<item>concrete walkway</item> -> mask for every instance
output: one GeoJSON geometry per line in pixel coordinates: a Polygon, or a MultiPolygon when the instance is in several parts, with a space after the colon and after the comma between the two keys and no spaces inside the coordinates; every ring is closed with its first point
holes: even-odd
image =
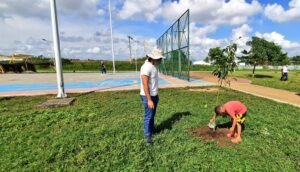
{"type": "MultiPolygon", "coordinates": [[[[246,93],[261,97],[267,98],[278,102],[290,104],[295,106],[300,107],[300,97],[299,93],[283,90],[267,87],[256,85],[251,84],[251,81],[249,80],[238,78],[230,78],[230,88],[236,90],[246,93]]],[[[193,72],[191,72],[191,77],[217,84],[219,82],[218,81],[217,77],[209,73],[193,72]]]]}

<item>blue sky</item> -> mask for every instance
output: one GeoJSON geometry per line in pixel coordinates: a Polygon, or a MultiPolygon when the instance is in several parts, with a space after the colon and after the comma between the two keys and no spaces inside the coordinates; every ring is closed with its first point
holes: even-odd
{"type": "MultiPolygon", "coordinates": [[[[190,29],[190,48],[192,59],[197,61],[206,57],[209,48],[227,45],[231,40],[235,40],[239,47],[238,51],[250,48],[245,45],[254,36],[262,37],[279,45],[291,56],[300,55],[300,36],[299,32],[300,24],[300,0],[153,0],[149,1],[141,0],[111,0],[115,54],[118,60],[129,60],[128,34],[140,43],[133,43],[133,56],[140,57],[150,51],[155,45],[156,40],[185,10],[190,9],[191,18],[190,29]]],[[[69,58],[92,59],[111,59],[108,4],[108,0],[57,0],[62,56],[69,58]]],[[[0,54],[24,53],[36,55],[53,56],[51,24],[49,0],[0,0],[0,54]],[[49,41],[41,41],[45,38],[49,41]]]]}

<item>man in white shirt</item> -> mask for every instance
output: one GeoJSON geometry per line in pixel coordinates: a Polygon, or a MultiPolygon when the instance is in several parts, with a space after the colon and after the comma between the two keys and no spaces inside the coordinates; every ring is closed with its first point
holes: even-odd
{"type": "Polygon", "coordinates": [[[287,81],[288,79],[288,67],[286,64],[284,67],[283,65],[282,72],[282,76],[281,80],[287,81]]]}
{"type": "Polygon", "coordinates": [[[143,65],[142,66],[140,72],[141,83],[140,90],[140,94],[144,107],[144,133],[148,144],[152,144],[152,140],[151,137],[154,131],[154,120],[158,103],[159,99],[158,92],[158,71],[157,66],[162,62],[160,61],[164,58],[160,49],[155,48],[150,54],[147,54],[147,59],[143,65]]]}

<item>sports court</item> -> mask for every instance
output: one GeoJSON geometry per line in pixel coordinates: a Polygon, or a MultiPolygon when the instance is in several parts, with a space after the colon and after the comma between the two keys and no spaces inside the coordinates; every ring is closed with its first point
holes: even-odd
{"type": "MultiPolygon", "coordinates": [[[[140,82],[139,73],[133,72],[125,72],[123,73],[116,73],[114,74],[110,73],[106,74],[94,73],[65,73],[64,78],[65,82],[64,83],[65,89],[67,93],[74,93],[97,92],[103,91],[124,90],[130,90],[139,89],[140,82]]],[[[57,94],[56,73],[26,73],[24,74],[12,74],[0,75],[0,97],[11,96],[25,96],[38,95],[53,94],[57,94]]],[[[165,88],[194,86],[209,86],[214,85],[213,83],[191,78],[190,82],[173,77],[162,74],[160,74],[159,79],[159,88],[165,88]]]]}

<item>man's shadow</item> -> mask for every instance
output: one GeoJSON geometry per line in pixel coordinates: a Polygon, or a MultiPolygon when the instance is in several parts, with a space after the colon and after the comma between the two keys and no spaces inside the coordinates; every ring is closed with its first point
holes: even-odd
{"type": "Polygon", "coordinates": [[[172,129],[173,124],[181,119],[182,117],[191,115],[192,114],[188,111],[186,112],[179,112],[172,114],[172,116],[162,122],[157,126],[156,127],[155,131],[153,131],[157,134],[167,129],[168,130],[172,129]]]}

